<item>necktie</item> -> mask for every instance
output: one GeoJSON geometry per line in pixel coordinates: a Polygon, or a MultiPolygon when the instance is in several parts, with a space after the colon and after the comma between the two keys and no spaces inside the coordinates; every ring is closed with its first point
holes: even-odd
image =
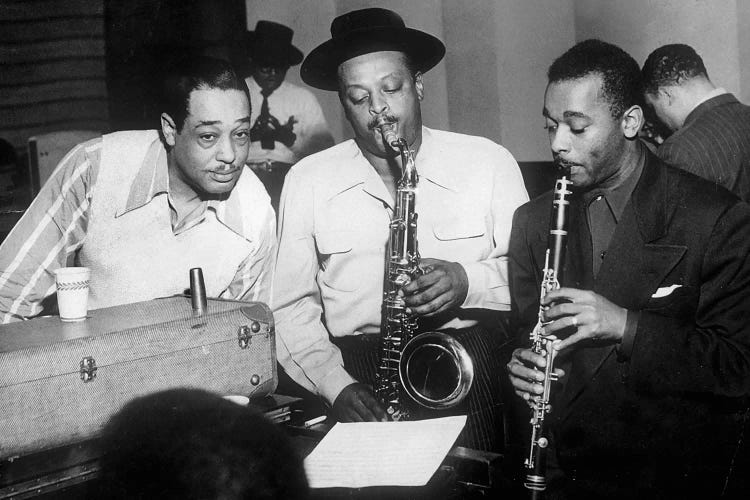
{"type": "Polygon", "coordinates": [[[268,101],[268,97],[272,91],[262,90],[261,94],[263,97],[260,113],[258,120],[262,125],[260,137],[261,143],[261,147],[264,149],[275,149],[275,142],[273,132],[268,125],[270,118],[270,114],[268,101]]]}

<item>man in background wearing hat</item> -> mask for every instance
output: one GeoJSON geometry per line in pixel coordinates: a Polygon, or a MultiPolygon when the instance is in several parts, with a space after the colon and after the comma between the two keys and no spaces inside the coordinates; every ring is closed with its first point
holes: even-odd
{"type": "Polygon", "coordinates": [[[303,160],[290,170],[282,196],[280,216],[280,244],[273,300],[276,315],[280,364],[294,380],[332,404],[333,413],[342,421],[386,421],[386,413],[368,385],[374,382],[379,355],[385,251],[401,167],[399,155],[385,142],[375,122],[382,120],[413,149],[420,178],[416,204],[419,248],[426,273],[402,288],[407,306],[418,319],[421,331],[446,329],[467,348],[474,362],[475,379],[467,398],[456,411],[468,414],[468,425],[458,442],[477,449],[496,450],[502,447],[502,411],[499,384],[501,370],[498,352],[500,337],[496,312],[510,309],[506,261],[512,214],[528,198],[517,163],[508,151],[487,139],[428,129],[422,125],[420,102],[424,96],[423,74],[441,61],[446,47],[432,35],[405,27],[401,18],[391,11],[375,8],[351,12],[335,19],[331,28],[333,38],[311,51],[300,70],[304,82],[325,90],[336,91],[356,137],[303,160]]]}
{"type": "Polygon", "coordinates": [[[273,207],[277,210],[279,198],[286,173],[293,164],[303,157],[330,147],[334,142],[320,106],[313,92],[284,80],[290,66],[299,64],[303,58],[302,52],[292,45],[293,30],[275,22],[260,20],[253,31],[248,33],[247,49],[249,76],[246,80],[251,97],[252,117],[251,141],[248,163],[263,182],[271,197],[273,207]]]}

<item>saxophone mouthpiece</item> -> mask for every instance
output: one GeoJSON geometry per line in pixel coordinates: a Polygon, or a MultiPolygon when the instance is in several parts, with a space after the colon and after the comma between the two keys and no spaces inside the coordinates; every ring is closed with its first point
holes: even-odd
{"type": "Polygon", "coordinates": [[[384,115],[380,115],[377,120],[376,126],[380,131],[383,137],[385,142],[395,150],[399,152],[399,145],[400,141],[398,136],[395,132],[392,122],[386,121],[388,120],[384,115]]]}

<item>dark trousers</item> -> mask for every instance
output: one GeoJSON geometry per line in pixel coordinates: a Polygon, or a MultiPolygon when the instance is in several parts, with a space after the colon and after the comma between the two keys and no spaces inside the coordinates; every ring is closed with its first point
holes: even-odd
{"type": "MultiPolygon", "coordinates": [[[[467,397],[455,407],[442,410],[434,410],[415,406],[411,412],[415,419],[434,418],[456,415],[467,415],[467,424],[457,441],[458,445],[485,451],[502,452],[504,448],[504,422],[500,380],[504,373],[499,346],[499,339],[502,332],[491,331],[481,325],[467,328],[443,330],[461,343],[466,349],[472,359],[474,366],[474,380],[467,397]]],[[[346,370],[356,379],[365,384],[374,385],[379,361],[379,335],[369,335],[360,337],[346,337],[333,340],[340,349],[346,370]]]]}

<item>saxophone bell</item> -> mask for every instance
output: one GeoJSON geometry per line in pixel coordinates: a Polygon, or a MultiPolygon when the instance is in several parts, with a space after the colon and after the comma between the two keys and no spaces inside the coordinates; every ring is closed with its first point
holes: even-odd
{"type": "Polygon", "coordinates": [[[474,367],[471,358],[463,345],[445,333],[437,331],[431,331],[415,336],[404,348],[399,369],[400,379],[406,394],[419,404],[430,409],[441,409],[453,407],[459,403],[467,396],[474,379],[474,367]]]}

